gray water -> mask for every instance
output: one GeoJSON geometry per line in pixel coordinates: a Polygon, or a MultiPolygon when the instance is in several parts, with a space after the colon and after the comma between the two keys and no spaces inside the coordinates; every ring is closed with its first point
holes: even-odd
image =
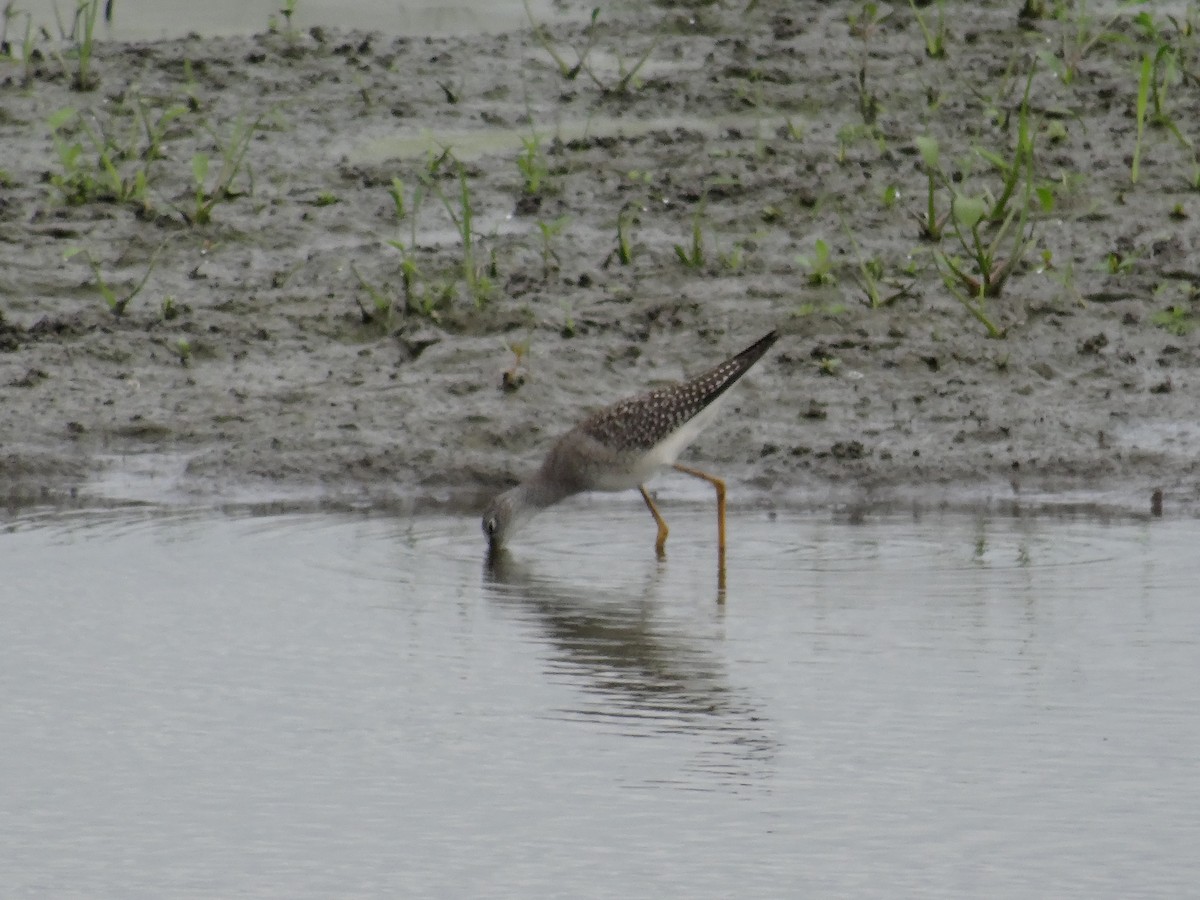
{"type": "Polygon", "coordinates": [[[731,510],[727,596],[718,605],[711,505],[668,502],[672,534],[665,563],[654,560],[652,524],[635,495],[611,502],[568,504],[538,519],[509,556],[487,569],[475,517],[368,514],[251,515],[245,512],[134,510],[8,514],[0,541],[0,880],[4,897],[1182,897],[1200,884],[1200,612],[1196,583],[1200,522],[882,514],[862,519],[731,510]]]}
{"type": "MultiPolygon", "coordinates": [[[[530,11],[527,15],[523,0],[295,0],[292,25],[302,32],[315,25],[375,31],[391,35],[412,36],[495,33],[529,28],[530,13],[538,23],[553,23],[563,19],[553,0],[528,0],[530,11]]],[[[132,41],[177,38],[193,33],[204,36],[247,35],[266,31],[271,21],[281,30],[288,24],[280,12],[288,0],[146,0],[114,0],[112,22],[104,21],[102,2],[94,36],[101,41],[132,41]]],[[[70,34],[79,0],[23,0],[13,4],[15,17],[9,36],[19,47],[25,32],[24,12],[30,12],[35,30],[42,27],[53,37],[70,34]]],[[[577,14],[569,20],[584,23],[586,14],[577,14]]]]}

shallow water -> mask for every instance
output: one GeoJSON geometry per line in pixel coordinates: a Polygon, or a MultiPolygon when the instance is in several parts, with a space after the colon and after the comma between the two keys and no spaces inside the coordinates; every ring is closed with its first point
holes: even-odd
{"type": "Polygon", "coordinates": [[[509,555],[488,569],[475,517],[124,510],[8,514],[0,541],[0,759],[0,867],[8,896],[216,897],[405,896],[1031,896],[1088,897],[1183,896],[1200,879],[1200,712],[1200,608],[1194,591],[1200,522],[912,515],[841,518],[731,509],[728,593],[717,605],[711,505],[671,500],[663,508],[673,528],[665,563],[653,559],[653,525],[635,497],[566,505],[537,519],[509,555]]]}
{"type": "MultiPolygon", "coordinates": [[[[522,0],[299,0],[295,3],[294,26],[301,31],[316,25],[380,31],[386,34],[409,36],[497,33],[528,27],[528,18],[522,0]]],[[[203,4],[187,0],[114,0],[112,23],[97,22],[96,36],[104,40],[128,41],[179,38],[193,32],[205,37],[253,34],[267,30],[269,20],[275,20],[281,29],[286,23],[279,12],[286,0],[251,2],[244,0],[208,0],[203,4]]],[[[35,26],[45,27],[54,36],[70,31],[76,3],[51,0],[24,0],[17,9],[31,12],[35,26]]],[[[560,18],[551,0],[529,0],[530,10],[539,23],[553,22],[560,18]]],[[[13,27],[19,43],[25,27],[22,16],[13,27]]]]}

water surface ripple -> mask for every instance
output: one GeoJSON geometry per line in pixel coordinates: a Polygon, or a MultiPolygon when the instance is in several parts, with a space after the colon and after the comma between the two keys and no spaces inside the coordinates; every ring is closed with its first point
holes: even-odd
{"type": "Polygon", "coordinates": [[[638,502],[569,503],[537,520],[510,551],[489,563],[475,518],[134,508],[8,513],[0,537],[0,753],[8,769],[0,787],[0,869],[8,896],[168,897],[534,896],[1183,897],[1200,878],[1200,712],[1200,606],[1195,602],[1197,522],[924,515],[836,516],[731,510],[728,591],[717,601],[712,504],[667,498],[668,558],[654,559],[653,526],[638,502]]]}

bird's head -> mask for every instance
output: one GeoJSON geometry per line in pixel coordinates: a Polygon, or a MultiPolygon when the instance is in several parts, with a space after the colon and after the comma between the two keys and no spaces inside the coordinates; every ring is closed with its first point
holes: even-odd
{"type": "Polygon", "coordinates": [[[497,551],[504,547],[507,540],[511,533],[516,530],[524,519],[520,502],[520,487],[502,493],[492,500],[484,512],[481,524],[491,552],[497,551]]]}

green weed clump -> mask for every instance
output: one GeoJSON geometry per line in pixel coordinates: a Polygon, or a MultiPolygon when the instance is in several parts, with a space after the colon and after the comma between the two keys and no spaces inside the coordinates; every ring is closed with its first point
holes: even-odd
{"type": "Polygon", "coordinates": [[[629,64],[619,50],[613,50],[618,62],[617,80],[607,84],[589,63],[588,58],[597,44],[600,33],[598,23],[601,11],[600,7],[593,8],[585,34],[585,41],[581,48],[571,48],[576,59],[575,63],[569,63],[559,51],[547,28],[535,20],[527,0],[523,0],[526,14],[531,26],[533,37],[552,60],[564,80],[573,81],[584,73],[603,94],[623,94],[640,86],[639,73],[646,64],[661,39],[661,32],[657,33],[641,55],[629,64]]]}
{"type": "Polygon", "coordinates": [[[918,136],[913,140],[924,162],[927,178],[927,200],[924,216],[918,218],[920,226],[920,237],[925,240],[936,243],[941,240],[948,213],[938,214],[936,196],[944,176],[941,169],[939,144],[934,138],[927,136],[918,136]]]}
{"type": "Polygon", "coordinates": [[[1168,295],[1174,295],[1168,302],[1167,306],[1153,313],[1149,318],[1152,324],[1178,337],[1185,337],[1197,329],[1200,323],[1200,289],[1191,284],[1168,281],[1157,286],[1154,292],[1155,301],[1161,302],[1168,295]]]}
{"type": "Polygon", "coordinates": [[[690,244],[675,244],[673,249],[680,262],[687,268],[695,270],[703,269],[706,261],[704,237],[703,233],[704,213],[704,205],[702,201],[692,215],[691,225],[690,244]]]}
{"type": "Polygon", "coordinates": [[[218,205],[242,196],[243,192],[234,189],[234,183],[241,171],[246,153],[255,134],[259,129],[263,116],[250,123],[239,117],[226,137],[210,129],[210,133],[217,146],[221,159],[221,164],[214,177],[210,179],[211,159],[208,153],[198,152],[192,158],[192,205],[190,210],[179,210],[185,219],[192,225],[205,225],[211,221],[213,211],[218,205]]]}
{"type": "MultiPolygon", "coordinates": [[[[411,240],[407,242],[398,238],[386,242],[402,253],[401,274],[405,313],[417,313],[436,320],[438,311],[432,306],[427,307],[422,304],[419,294],[420,271],[416,263],[416,212],[423,198],[423,189],[419,185],[410,199],[406,191],[404,181],[394,176],[388,192],[392,200],[396,219],[402,223],[411,215],[411,240]]],[[[365,278],[352,262],[350,269],[372,301],[373,312],[366,310],[356,298],[364,324],[376,324],[384,334],[392,328],[395,305],[389,292],[374,285],[365,278]]]]}
{"type": "Polygon", "coordinates": [[[50,173],[49,182],[61,195],[63,200],[70,205],[81,205],[91,202],[124,201],[144,198],[146,187],[145,172],[135,172],[128,178],[118,170],[117,164],[130,153],[127,148],[120,147],[97,126],[93,127],[73,108],[67,107],[51,115],[49,122],[60,171],[50,173]],[[91,157],[86,154],[84,140],[95,156],[91,157]]]}
{"type": "Polygon", "coordinates": [[[830,245],[823,239],[817,238],[814,243],[814,248],[812,254],[804,254],[797,257],[797,262],[808,271],[807,280],[809,285],[816,287],[836,284],[837,279],[833,269],[833,263],[830,245]]]}
{"type": "Polygon", "coordinates": [[[848,13],[847,22],[851,35],[862,41],[862,53],[858,76],[858,104],[860,115],[865,126],[874,127],[880,110],[880,102],[878,96],[868,86],[868,62],[870,58],[870,43],[877,33],[880,23],[891,15],[891,9],[885,5],[868,0],[856,10],[848,13]]]}
{"type": "Polygon", "coordinates": [[[441,200],[459,235],[460,241],[460,271],[465,294],[477,309],[483,308],[493,295],[494,289],[495,262],[494,256],[487,267],[479,262],[478,237],[474,224],[475,208],[466,167],[447,151],[440,159],[452,161],[454,167],[458,191],[449,195],[442,190],[433,167],[425,179],[426,187],[441,200]]]}
{"type": "Polygon", "coordinates": [[[549,169],[545,154],[542,147],[542,140],[540,135],[534,133],[528,138],[521,137],[523,148],[518,155],[516,163],[523,180],[523,194],[532,197],[540,197],[547,184],[549,169]]]}
{"type": "Polygon", "coordinates": [[[8,48],[7,52],[0,51],[0,58],[6,58],[11,61],[15,61],[15,50],[16,42],[11,41],[9,36],[10,26],[19,16],[24,16],[24,26],[23,35],[19,43],[20,49],[20,60],[23,66],[22,84],[27,85],[31,80],[34,57],[35,39],[32,12],[17,9],[11,0],[0,10],[0,48],[8,48]]]}
{"type": "Polygon", "coordinates": [[[562,215],[550,221],[538,220],[536,224],[540,237],[540,247],[543,281],[548,281],[552,270],[556,270],[560,267],[561,261],[559,256],[553,245],[554,241],[561,235],[570,220],[569,215],[562,215]]]}
{"type": "MultiPolygon", "coordinates": [[[[396,218],[402,225],[407,222],[409,231],[407,240],[398,238],[386,242],[401,254],[400,273],[404,310],[406,314],[424,317],[435,321],[439,319],[441,310],[447,306],[452,296],[452,290],[448,284],[437,286],[425,283],[417,259],[417,232],[419,211],[426,196],[426,188],[424,182],[417,180],[410,193],[400,178],[394,177],[388,193],[393,201],[396,218]]],[[[376,310],[384,315],[389,323],[391,314],[391,302],[388,298],[385,304],[380,294],[369,287],[359,275],[360,280],[368,290],[375,302],[376,310]]]]}
{"type": "Polygon", "coordinates": [[[925,213],[921,218],[921,236],[939,246],[947,229],[952,228],[962,255],[935,248],[931,254],[947,288],[965,309],[984,326],[990,337],[999,338],[1005,334],[988,313],[986,299],[999,295],[1032,244],[1031,218],[1038,204],[1045,210],[1053,207],[1054,189],[1035,183],[1035,128],[1031,118],[1029,101],[1034,74],[1031,69],[1018,111],[1016,140],[1006,155],[976,147],[975,155],[989,163],[1001,178],[998,192],[987,189],[971,194],[961,189],[942,170],[937,140],[924,136],[914,139],[927,173],[928,193],[925,213]],[[949,213],[939,215],[936,198],[942,189],[950,196],[949,213]]]}
{"type": "Polygon", "coordinates": [[[1157,326],[1179,337],[1185,336],[1196,328],[1197,320],[1190,307],[1181,304],[1177,304],[1164,310],[1154,313],[1151,317],[1151,322],[1157,326]]]}
{"type": "MultiPolygon", "coordinates": [[[[915,278],[904,284],[897,275],[889,276],[884,261],[876,257],[867,257],[863,251],[846,221],[842,219],[842,226],[856,257],[857,271],[853,276],[866,299],[867,306],[872,309],[890,305],[900,299],[911,296],[915,278]],[[884,286],[893,289],[891,293],[884,296],[884,286]]],[[[828,257],[828,251],[824,254],[828,257]]]]}
{"type": "MultiPolygon", "coordinates": [[[[1065,86],[1073,83],[1085,58],[1098,44],[1119,42],[1125,38],[1115,28],[1117,22],[1133,8],[1147,4],[1150,0],[1124,0],[1104,15],[1097,15],[1089,0],[1078,0],[1074,4],[1058,3],[1052,15],[1063,25],[1057,52],[1042,52],[1041,59],[1059,78],[1065,86]]],[[[1027,2],[1022,12],[1035,5],[1027,2]]],[[[1043,17],[1046,10],[1037,10],[1043,17]]]]}
{"type": "Polygon", "coordinates": [[[105,279],[99,263],[88,249],[75,247],[64,252],[64,260],[68,260],[77,255],[83,255],[92,271],[96,287],[111,313],[118,318],[126,313],[129,303],[138,296],[148,281],[158,257],[165,245],[165,240],[154,252],[140,281],[128,292],[120,296],[105,279]]]}
{"type": "Polygon", "coordinates": [[[277,13],[284,19],[282,29],[275,13],[268,16],[268,29],[275,33],[282,33],[284,37],[290,41],[294,40],[299,36],[294,24],[294,18],[298,4],[298,0],[282,0],[282,5],[277,13]]]}
{"type": "MultiPolygon", "coordinates": [[[[91,67],[94,45],[94,32],[101,5],[101,0],[77,0],[77,4],[71,33],[76,42],[75,49],[76,66],[72,76],[72,87],[79,91],[91,91],[97,86],[98,80],[91,71],[91,67]]],[[[106,17],[111,13],[111,5],[106,10],[106,17]]]]}
{"type": "Polygon", "coordinates": [[[920,12],[914,0],[909,0],[909,4],[913,12],[924,39],[926,55],[933,59],[943,59],[946,55],[946,39],[947,33],[944,14],[944,0],[937,0],[937,24],[931,29],[920,12]]]}
{"type": "Polygon", "coordinates": [[[615,254],[620,265],[629,265],[633,262],[634,252],[630,228],[634,218],[635,206],[627,202],[618,213],[616,224],[616,245],[615,254]]]}
{"type": "Polygon", "coordinates": [[[1138,183],[1146,126],[1150,125],[1167,131],[1174,136],[1184,150],[1190,152],[1194,149],[1191,141],[1184,135],[1170,109],[1169,96],[1171,88],[1182,81],[1184,77],[1179,61],[1179,51],[1166,41],[1158,43],[1154,50],[1143,55],[1139,68],[1138,86],[1135,109],[1136,123],[1136,134],[1131,166],[1130,180],[1132,184],[1138,183]]]}
{"type": "MultiPolygon", "coordinates": [[[[457,297],[465,299],[478,311],[484,308],[494,295],[497,264],[495,251],[483,252],[475,222],[475,200],[466,166],[447,147],[440,156],[428,160],[424,170],[417,175],[411,188],[399,177],[394,177],[388,191],[396,218],[408,234],[385,242],[401,254],[400,275],[404,313],[439,321],[457,297]],[[452,272],[428,270],[419,264],[417,238],[422,206],[430,196],[440,200],[459,236],[459,258],[452,272]],[[448,168],[457,190],[446,191],[441,183],[448,168]]],[[[359,306],[365,323],[376,323],[389,328],[394,312],[394,306],[387,288],[374,286],[352,267],[357,279],[372,301],[373,312],[359,306]]],[[[555,255],[549,243],[566,222],[544,223],[543,239],[544,265],[547,273],[555,255]]]]}
{"type": "Polygon", "coordinates": [[[67,204],[79,205],[91,202],[130,202],[144,211],[151,207],[148,194],[153,166],[163,156],[162,145],[172,124],[188,112],[183,104],[171,104],[163,108],[153,106],[143,98],[136,96],[131,121],[123,125],[116,114],[103,119],[85,116],[69,106],[51,115],[49,123],[60,170],[50,174],[49,182],[67,204]]]}

